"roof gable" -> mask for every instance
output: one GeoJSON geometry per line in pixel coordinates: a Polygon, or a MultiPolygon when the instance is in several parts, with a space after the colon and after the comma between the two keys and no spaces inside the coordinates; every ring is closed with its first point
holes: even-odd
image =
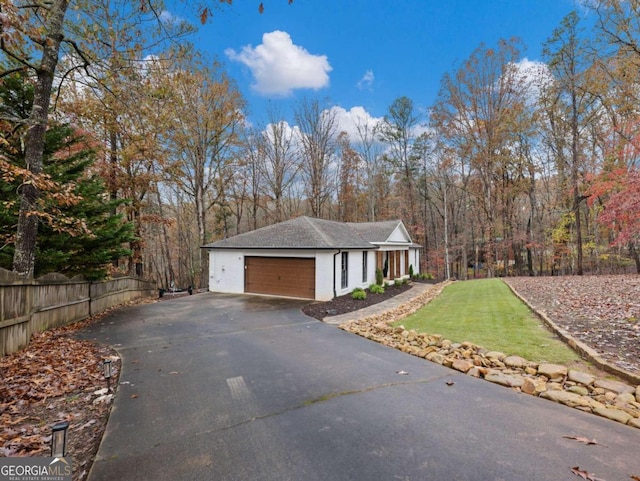
{"type": "Polygon", "coordinates": [[[411,243],[412,241],[408,232],[401,221],[396,227],[389,237],[387,238],[387,242],[392,242],[411,243]]]}

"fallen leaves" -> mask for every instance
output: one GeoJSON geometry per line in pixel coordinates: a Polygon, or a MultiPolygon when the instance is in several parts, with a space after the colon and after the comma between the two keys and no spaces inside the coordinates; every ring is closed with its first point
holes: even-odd
{"type": "Polygon", "coordinates": [[[604,481],[603,479],[599,478],[597,478],[592,474],[580,469],[578,466],[571,468],[571,472],[577,476],[578,476],[588,481],[604,481]]]}
{"type": "Polygon", "coordinates": [[[563,436],[563,438],[575,440],[579,442],[583,443],[587,445],[598,445],[597,441],[595,439],[589,440],[588,438],[577,436],[563,436]]]}
{"type": "Polygon", "coordinates": [[[506,282],[515,289],[533,306],[539,311],[544,313],[559,326],[565,329],[575,338],[597,350],[602,357],[621,368],[636,373],[640,373],[640,298],[637,294],[640,290],[640,277],[636,275],[601,275],[589,276],[545,277],[542,283],[539,278],[520,277],[504,278],[506,282]]]}
{"type": "MultiPolygon", "coordinates": [[[[27,347],[20,351],[0,358],[0,371],[2,378],[0,385],[0,456],[46,456],[50,455],[51,428],[57,421],[68,421],[70,425],[68,439],[69,452],[73,455],[73,480],[80,480],[85,478],[102,436],[110,408],[110,402],[94,403],[96,392],[102,392],[105,381],[102,374],[101,364],[104,359],[114,360],[114,378],[117,378],[118,358],[111,349],[91,342],[74,339],[70,334],[74,327],[63,327],[35,334],[27,347]]],[[[77,323],[76,328],[86,325],[87,321],[77,323]]]]}
{"type": "Polygon", "coordinates": [[[93,342],[74,340],[56,329],[34,334],[28,348],[0,359],[0,369],[3,373],[3,382],[0,386],[0,403],[14,402],[18,400],[31,401],[39,401],[93,388],[104,383],[100,365],[105,356],[95,350],[93,342]]]}

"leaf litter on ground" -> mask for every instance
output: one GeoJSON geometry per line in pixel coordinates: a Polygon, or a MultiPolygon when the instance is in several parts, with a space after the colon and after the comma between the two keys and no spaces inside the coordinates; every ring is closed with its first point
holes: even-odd
{"type": "Polygon", "coordinates": [[[597,351],[599,355],[609,362],[631,373],[640,374],[640,274],[618,275],[538,277],[524,277],[504,278],[505,282],[513,288],[531,304],[536,310],[545,314],[556,324],[567,331],[575,338],[597,351]]]}
{"type": "MultiPolygon", "coordinates": [[[[106,388],[102,370],[102,362],[106,359],[112,360],[114,370],[112,374],[112,390],[117,384],[120,368],[120,361],[116,352],[109,347],[74,337],[75,332],[99,320],[121,306],[117,306],[91,318],[69,325],[33,334],[29,345],[20,351],[0,357],[0,456],[50,456],[51,427],[58,421],[69,421],[68,439],[68,452],[73,460],[73,481],[82,481],[86,478],[104,433],[111,405],[112,396],[99,401],[99,395],[106,388]]],[[[138,300],[126,304],[138,304],[156,301],[138,300]]]]}
{"type": "Polygon", "coordinates": [[[594,475],[583,470],[576,466],[571,468],[571,472],[575,475],[580,477],[588,481],[606,481],[601,478],[598,478],[594,475]]]}
{"type": "MultiPolygon", "coordinates": [[[[563,438],[570,439],[583,443],[587,445],[600,445],[595,439],[591,440],[585,437],[577,436],[573,436],[565,435],[567,436],[563,436],[563,438]]],[[[606,447],[604,444],[600,446],[606,447]]]]}

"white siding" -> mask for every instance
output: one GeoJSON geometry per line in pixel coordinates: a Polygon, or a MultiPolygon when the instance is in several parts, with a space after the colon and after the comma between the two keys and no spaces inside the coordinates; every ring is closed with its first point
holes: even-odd
{"type": "Polygon", "coordinates": [[[241,251],[225,250],[209,251],[209,290],[213,292],[232,293],[244,293],[244,255],[241,251]]]}
{"type": "Polygon", "coordinates": [[[414,274],[419,274],[420,272],[420,262],[419,249],[415,248],[410,248],[409,251],[409,264],[413,266],[413,270],[414,274]]]}
{"type": "Polygon", "coordinates": [[[363,287],[367,287],[376,282],[375,276],[376,264],[376,256],[375,251],[369,250],[367,253],[368,262],[367,277],[367,281],[363,287]]]}
{"type": "Polygon", "coordinates": [[[336,271],[335,288],[337,296],[347,294],[357,287],[365,288],[375,281],[375,254],[368,250],[368,263],[367,282],[362,282],[362,250],[340,251],[343,252],[348,252],[348,283],[346,288],[341,288],[341,255],[335,255],[335,267],[336,271]]]}
{"type": "Polygon", "coordinates": [[[335,273],[338,289],[340,285],[340,255],[334,256],[337,251],[320,251],[316,253],[316,300],[323,301],[331,300],[334,296],[333,288],[334,270],[333,266],[335,256],[336,267],[335,273]]]}

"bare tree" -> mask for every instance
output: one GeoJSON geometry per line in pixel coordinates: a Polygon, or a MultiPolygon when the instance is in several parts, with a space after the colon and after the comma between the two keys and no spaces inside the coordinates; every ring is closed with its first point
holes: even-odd
{"type": "Polygon", "coordinates": [[[376,188],[376,178],[382,174],[384,167],[382,160],[382,151],[381,144],[377,137],[377,132],[378,124],[370,124],[367,119],[359,118],[356,122],[356,129],[357,135],[353,142],[353,147],[359,155],[360,161],[364,164],[366,176],[364,180],[367,190],[367,202],[368,208],[367,220],[371,222],[376,221],[376,208],[379,194],[376,188]]]}
{"type": "Polygon", "coordinates": [[[312,215],[316,217],[323,217],[326,204],[335,193],[335,188],[337,176],[337,168],[335,160],[337,129],[336,115],[334,110],[323,108],[317,99],[311,100],[303,99],[295,110],[295,117],[297,125],[300,130],[301,156],[301,169],[305,183],[307,196],[312,215]]]}
{"type": "Polygon", "coordinates": [[[275,223],[285,220],[284,216],[286,197],[290,189],[298,179],[298,173],[300,169],[300,164],[295,142],[294,132],[286,121],[278,120],[275,110],[270,110],[269,115],[269,123],[263,132],[258,146],[259,152],[258,159],[261,163],[261,177],[263,181],[263,192],[273,206],[272,218],[275,223]]]}

